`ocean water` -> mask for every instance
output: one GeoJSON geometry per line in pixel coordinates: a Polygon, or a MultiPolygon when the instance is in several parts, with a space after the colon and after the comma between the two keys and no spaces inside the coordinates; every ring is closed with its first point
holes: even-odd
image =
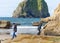
{"type": "Polygon", "coordinates": [[[12,23],[20,23],[22,27],[23,26],[32,26],[32,23],[35,22],[39,22],[40,20],[40,18],[18,18],[6,17],[0,17],[0,20],[7,20],[11,22],[12,23]]]}
{"type": "MultiPolygon", "coordinates": [[[[40,20],[40,18],[18,18],[6,17],[0,17],[0,20],[7,20],[11,22],[12,23],[16,22],[14,23],[20,23],[22,25],[18,26],[17,27],[17,34],[23,33],[36,34],[38,33],[38,29],[37,31],[38,27],[34,26],[32,26],[32,23],[35,22],[39,22],[40,20]]],[[[7,32],[11,34],[11,36],[13,32],[13,28],[11,29],[0,29],[0,34],[7,33],[7,32]]]]}

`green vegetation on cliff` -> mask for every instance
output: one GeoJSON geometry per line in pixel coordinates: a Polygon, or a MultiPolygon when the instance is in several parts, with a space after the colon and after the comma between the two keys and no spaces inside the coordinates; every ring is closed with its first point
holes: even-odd
{"type": "Polygon", "coordinates": [[[13,15],[13,17],[37,17],[44,18],[50,16],[48,11],[48,7],[46,2],[43,0],[26,0],[24,1],[18,5],[18,6],[14,12],[13,15]]]}

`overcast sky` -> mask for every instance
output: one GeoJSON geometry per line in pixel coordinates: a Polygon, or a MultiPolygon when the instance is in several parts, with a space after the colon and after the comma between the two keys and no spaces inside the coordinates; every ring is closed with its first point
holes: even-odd
{"type": "MultiPolygon", "coordinates": [[[[13,12],[18,5],[18,3],[19,3],[24,0],[0,0],[0,17],[11,17],[13,12]]],[[[52,15],[52,14],[54,10],[60,2],[60,0],[44,0],[47,2],[49,10],[50,15],[52,15]]]]}

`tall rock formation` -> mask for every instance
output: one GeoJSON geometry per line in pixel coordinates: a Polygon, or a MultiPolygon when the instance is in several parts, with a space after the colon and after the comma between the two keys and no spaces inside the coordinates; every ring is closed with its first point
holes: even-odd
{"type": "Polygon", "coordinates": [[[18,5],[18,6],[13,13],[13,17],[35,17],[44,18],[50,16],[48,11],[48,7],[46,2],[43,0],[26,0],[24,1],[18,5]]]}
{"type": "Polygon", "coordinates": [[[50,17],[46,18],[42,20],[43,22],[41,23],[45,22],[48,22],[44,27],[41,33],[41,34],[50,35],[56,36],[60,36],[60,3],[58,6],[54,11],[54,15],[50,17]]]}

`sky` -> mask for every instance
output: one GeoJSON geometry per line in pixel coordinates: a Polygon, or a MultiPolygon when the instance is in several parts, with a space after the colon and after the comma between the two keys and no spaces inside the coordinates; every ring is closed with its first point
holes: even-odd
{"type": "MultiPolygon", "coordinates": [[[[23,1],[24,0],[0,0],[0,17],[12,17],[12,14],[14,10],[15,10],[19,3],[23,1]]],[[[50,15],[52,15],[54,10],[60,2],[60,0],[45,0],[47,3],[49,10],[50,15]]]]}

